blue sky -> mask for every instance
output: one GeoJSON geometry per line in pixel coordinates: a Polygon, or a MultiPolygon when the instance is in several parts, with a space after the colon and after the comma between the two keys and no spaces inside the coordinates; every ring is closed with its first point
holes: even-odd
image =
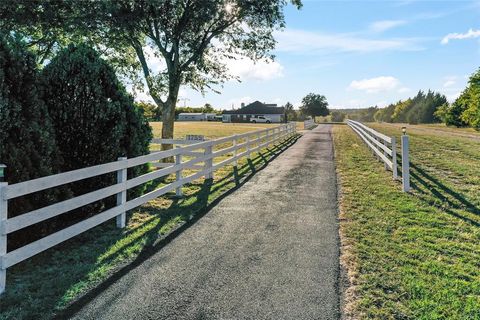
{"type": "Polygon", "coordinates": [[[242,82],[225,82],[220,94],[209,92],[205,96],[185,88],[181,88],[180,97],[190,99],[179,103],[195,106],[211,103],[216,109],[229,109],[255,100],[282,105],[289,100],[298,108],[303,96],[311,92],[322,94],[326,96],[331,108],[356,108],[377,105],[381,106],[415,95],[419,89],[441,91],[452,101],[466,85],[468,78],[480,65],[480,1],[304,1],[303,9],[297,10],[291,6],[285,9],[287,28],[282,32],[276,32],[277,45],[275,62],[254,64],[247,61],[237,61],[229,63],[231,72],[241,77],[242,82]]]}

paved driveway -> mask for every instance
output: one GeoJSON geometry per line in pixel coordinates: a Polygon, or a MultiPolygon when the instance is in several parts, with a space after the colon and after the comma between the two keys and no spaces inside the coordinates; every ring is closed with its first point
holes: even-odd
{"type": "Polygon", "coordinates": [[[211,211],[167,245],[137,267],[110,286],[81,309],[75,317],[79,319],[339,319],[339,249],[336,195],[336,179],[330,126],[322,125],[309,132],[236,191],[222,200],[211,211]]]}

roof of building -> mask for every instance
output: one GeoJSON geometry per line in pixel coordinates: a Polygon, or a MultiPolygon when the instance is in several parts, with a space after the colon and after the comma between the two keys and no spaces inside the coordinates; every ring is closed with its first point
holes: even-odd
{"type": "Polygon", "coordinates": [[[240,109],[234,110],[228,110],[223,112],[223,114],[283,114],[286,112],[285,111],[284,107],[279,107],[278,108],[276,104],[267,104],[259,102],[260,101],[256,101],[240,109]]]}
{"type": "Polygon", "coordinates": [[[179,117],[180,115],[184,116],[188,115],[189,116],[194,116],[205,115],[205,113],[179,113],[179,117]]]}

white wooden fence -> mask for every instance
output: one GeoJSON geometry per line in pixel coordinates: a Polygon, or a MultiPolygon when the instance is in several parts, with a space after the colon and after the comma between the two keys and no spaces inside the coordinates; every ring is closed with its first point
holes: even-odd
{"type": "Polygon", "coordinates": [[[126,219],[126,212],[173,190],[180,194],[182,186],[202,177],[213,178],[214,171],[230,163],[236,164],[241,157],[251,157],[252,153],[290,138],[296,131],[296,123],[289,123],[275,127],[188,145],[184,147],[161,151],[134,158],[121,158],[117,161],[40,178],[10,185],[5,182],[0,183],[0,294],[4,292],[6,284],[6,269],[16,264],[111,219],[116,218],[117,226],[121,228],[125,227],[126,219]],[[101,175],[117,171],[117,183],[113,185],[66,200],[11,218],[7,217],[8,200],[58,186],[101,175]],[[117,205],[114,207],[71,226],[7,253],[7,235],[24,228],[57,216],[113,195],[117,195],[117,205]],[[175,181],[155,190],[133,199],[127,201],[127,190],[155,179],[169,175],[176,173],[175,181]],[[176,161],[162,168],[131,179],[127,179],[127,169],[152,162],[156,162],[169,157],[174,157],[176,161]],[[188,176],[182,178],[182,171],[186,169],[195,169],[200,170],[188,176]],[[218,163],[213,162],[216,157],[227,156],[232,153],[234,155],[218,163]],[[182,156],[188,156],[190,160],[182,161],[182,156]],[[223,149],[215,150],[216,146],[223,149]]]}
{"type": "Polygon", "coordinates": [[[310,120],[305,120],[304,123],[304,130],[307,130],[313,127],[314,125],[315,127],[315,123],[313,119],[308,119],[310,120]]]}
{"type": "MultiPolygon", "coordinates": [[[[385,168],[391,170],[393,174],[393,179],[398,179],[398,170],[396,150],[396,137],[389,137],[359,122],[351,120],[347,120],[347,124],[356,132],[372,151],[379,161],[384,162],[385,168]]],[[[409,140],[408,136],[404,134],[401,139],[402,179],[402,188],[404,192],[408,192],[410,188],[409,159],[409,140]]]]}

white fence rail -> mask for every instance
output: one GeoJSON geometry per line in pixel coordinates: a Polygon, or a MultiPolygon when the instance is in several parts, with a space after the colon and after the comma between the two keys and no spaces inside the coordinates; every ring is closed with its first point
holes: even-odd
{"type": "MultiPolygon", "coordinates": [[[[392,171],[393,179],[398,179],[398,170],[396,150],[396,137],[389,137],[359,122],[351,120],[347,120],[347,124],[353,129],[372,151],[379,161],[381,161],[385,164],[385,168],[392,171]]],[[[404,192],[408,192],[410,190],[409,165],[409,139],[407,135],[402,135],[401,155],[402,159],[402,188],[404,192]]]]}
{"type": "Polygon", "coordinates": [[[117,161],[40,178],[10,185],[6,183],[0,183],[0,294],[4,292],[6,285],[6,270],[10,267],[56,245],[111,219],[116,218],[117,226],[121,228],[125,227],[126,211],[130,210],[171,191],[175,190],[177,195],[181,195],[181,187],[201,177],[212,178],[214,171],[230,163],[236,164],[241,157],[251,157],[252,152],[257,152],[264,148],[290,138],[296,131],[295,123],[289,123],[280,126],[202,142],[197,141],[184,147],[161,151],[130,159],[120,157],[117,161]],[[12,218],[8,218],[8,200],[47,189],[112,172],[117,172],[117,183],[113,185],[41,208],[12,218]],[[117,206],[75,224],[17,249],[7,252],[7,235],[24,228],[57,216],[113,195],[117,195],[117,206]],[[175,173],[175,181],[160,188],[133,199],[127,201],[127,190],[146,182],[175,173]],[[140,165],[161,160],[169,157],[174,157],[176,161],[160,169],[152,171],[134,178],[127,179],[127,169],[140,165]],[[200,170],[184,178],[181,172],[186,169],[200,170]],[[234,155],[218,163],[214,163],[214,158],[231,154],[234,155]],[[182,156],[188,156],[189,160],[183,161],[182,156]],[[213,151],[216,146],[221,149],[213,151]],[[232,145],[224,147],[226,143],[232,145]]]}
{"type": "Polygon", "coordinates": [[[305,120],[304,123],[304,130],[307,130],[315,126],[315,123],[313,119],[308,119],[310,120],[305,120]]]}

